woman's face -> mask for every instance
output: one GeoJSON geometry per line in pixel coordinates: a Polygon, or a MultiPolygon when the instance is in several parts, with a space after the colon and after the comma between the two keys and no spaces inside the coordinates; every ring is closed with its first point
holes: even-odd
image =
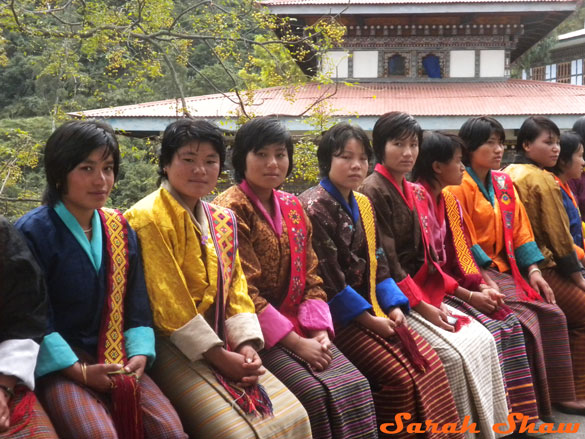
{"type": "Polygon", "coordinates": [[[200,199],[210,193],[216,185],[220,170],[220,156],[213,146],[210,142],[204,142],[194,141],[179,148],[172,157],[172,162],[163,168],[165,172],[169,183],[174,190],[193,208],[200,199]]]}
{"type": "Polygon", "coordinates": [[[497,133],[492,133],[486,142],[477,148],[475,151],[471,152],[470,160],[472,169],[484,169],[491,170],[500,168],[502,158],[503,158],[504,147],[501,139],[497,133]]]}
{"type": "Polygon", "coordinates": [[[553,167],[556,165],[560,152],[559,138],[555,134],[548,131],[543,131],[531,142],[525,142],[523,146],[525,154],[527,157],[542,167],[553,167]]]}
{"type": "Polygon", "coordinates": [[[246,157],[246,167],[244,175],[247,182],[254,188],[269,190],[277,188],[285,181],[289,166],[289,159],[285,144],[276,143],[265,146],[256,151],[249,151],[246,157]]]}
{"type": "Polygon", "coordinates": [[[384,165],[397,181],[397,182],[401,182],[405,175],[412,171],[419,151],[419,144],[417,135],[413,135],[398,139],[388,139],[385,146],[384,165]]]}
{"type": "Polygon", "coordinates": [[[462,162],[462,151],[458,148],[455,152],[453,157],[449,162],[445,163],[435,161],[433,164],[433,169],[436,177],[442,187],[453,185],[460,185],[462,180],[465,168],[462,162]]]}
{"type": "Polygon", "coordinates": [[[77,213],[93,211],[104,206],[109,196],[115,182],[114,167],[114,159],[112,154],[108,154],[105,146],[94,149],[87,158],[78,164],[67,175],[65,192],[62,196],[62,201],[69,211],[76,216],[77,213]]]}
{"type": "Polygon", "coordinates": [[[585,165],[585,161],[583,157],[583,144],[580,144],[578,148],[571,157],[571,161],[564,167],[563,172],[567,179],[576,179],[580,178],[583,172],[583,168],[585,165]]]}
{"type": "Polygon", "coordinates": [[[353,190],[357,189],[367,175],[368,167],[368,158],[363,144],[355,138],[352,138],[347,141],[342,149],[332,156],[331,165],[328,177],[335,186],[343,193],[348,193],[353,190]]]}

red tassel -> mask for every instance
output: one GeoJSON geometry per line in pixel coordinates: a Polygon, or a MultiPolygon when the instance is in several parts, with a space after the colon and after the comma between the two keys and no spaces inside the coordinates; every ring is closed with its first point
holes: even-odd
{"type": "Polygon", "coordinates": [[[235,403],[247,414],[253,414],[256,416],[271,416],[273,413],[273,407],[270,399],[263,386],[259,384],[244,388],[243,389],[232,385],[218,372],[214,371],[217,380],[226,390],[234,400],[235,403]]]}
{"type": "Polygon", "coordinates": [[[112,416],[115,427],[119,437],[126,439],[144,439],[144,433],[142,417],[142,413],[140,405],[140,390],[139,383],[134,376],[121,374],[111,375],[114,386],[112,390],[111,395],[113,405],[112,416]]]}
{"type": "Polygon", "coordinates": [[[408,329],[408,328],[403,325],[394,328],[396,334],[399,338],[403,346],[405,354],[409,359],[415,368],[421,373],[425,373],[429,366],[427,359],[421,354],[415,341],[408,329]]]}
{"type": "Polygon", "coordinates": [[[17,394],[23,394],[21,399],[14,407],[11,412],[10,421],[10,425],[15,427],[9,431],[9,436],[14,434],[22,430],[27,427],[31,420],[36,400],[35,393],[25,388],[17,388],[17,394]]]}
{"type": "Polygon", "coordinates": [[[457,322],[455,324],[455,332],[458,332],[462,327],[467,325],[471,322],[471,318],[463,315],[457,314],[455,317],[457,318],[457,322]]]}
{"type": "Polygon", "coordinates": [[[502,305],[498,310],[488,316],[492,319],[501,321],[506,319],[511,313],[513,313],[512,309],[511,309],[505,305],[502,305]]]}

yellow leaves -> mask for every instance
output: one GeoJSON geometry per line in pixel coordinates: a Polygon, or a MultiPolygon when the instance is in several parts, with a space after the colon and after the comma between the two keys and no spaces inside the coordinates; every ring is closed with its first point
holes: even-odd
{"type": "Polygon", "coordinates": [[[33,168],[37,165],[39,158],[39,152],[41,145],[33,139],[31,135],[27,132],[17,128],[0,132],[0,196],[7,187],[14,186],[21,179],[24,167],[33,168]]]}

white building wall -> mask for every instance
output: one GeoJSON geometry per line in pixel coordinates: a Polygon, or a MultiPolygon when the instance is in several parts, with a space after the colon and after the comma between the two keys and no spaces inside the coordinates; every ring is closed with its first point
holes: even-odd
{"type": "Polygon", "coordinates": [[[353,55],[353,78],[374,78],[378,77],[378,51],[354,51],[352,57],[353,55]]]}
{"type": "Polygon", "coordinates": [[[321,72],[326,75],[332,78],[348,78],[348,61],[349,53],[346,51],[330,51],[323,55],[321,66],[321,72]]]}
{"type": "Polygon", "coordinates": [[[505,50],[480,50],[480,77],[505,77],[505,50]]]}
{"type": "Polygon", "coordinates": [[[450,52],[450,66],[449,77],[454,78],[462,78],[475,77],[475,50],[454,50],[450,52]]]}

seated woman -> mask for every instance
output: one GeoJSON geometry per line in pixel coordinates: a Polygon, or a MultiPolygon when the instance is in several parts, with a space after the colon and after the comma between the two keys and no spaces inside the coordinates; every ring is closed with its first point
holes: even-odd
{"type": "Polygon", "coordinates": [[[462,162],[464,147],[461,139],[454,135],[437,132],[425,132],[418,157],[413,170],[413,178],[426,189],[428,204],[428,225],[433,248],[438,258],[438,262],[442,269],[457,280],[459,285],[452,294],[445,298],[446,303],[474,318],[487,328],[493,335],[497,345],[511,411],[523,414],[532,422],[538,420],[538,409],[521,325],[511,309],[503,304],[505,295],[500,293],[497,284],[474,262],[471,250],[472,245],[469,234],[463,223],[461,208],[455,197],[449,192],[443,190],[447,185],[461,185],[464,169],[462,162]]]}
{"type": "Polygon", "coordinates": [[[311,438],[311,433],[307,415],[299,401],[271,374],[265,370],[257,353],[263,346],[264,342],[240,263],[235,217],[230,210],[202,201],[214,188],[226,157],[224,138],[219,128],[208,122],[183,119],[170,124],[164,132],[159,159],[159,172],[162,182],[161,187],[134,205],[125,215],[136,230],[142,246],[146,282],[152,305],[157,336],[157,360],[152,371],[153,377],[172,401],[191,437],[212,438],[311,438]]]}
{"type": "Polygon", "coordinates": [[[560,137],[560,151],[557,164],[549,169],[552,173],[561,190],[563,204],[569,220],[569,228],[574,244],[574,248],[578,259],[582,264],[585,260],[584,225],[581,219],[578,202],[569,185],[570,181],[581,178],[585,164],[583,156],[584,151],[582,138],[575,132],[563,132],[560,137]]]}
{"type": "MultiPolygon", "coordinates": [[[[585,222],[585,172],[578,177],[578,178],[569,180],[569,185],[577,201],[582,220],[585,222]]],[[[578,118],[571,129],[578,134],[581,138],[585,145],[585,116],[581,116],[583,117],[578,118]]]]}
{"type": "Polygon", "coordinates": [[[152,362],[155,356],[151,314],[136,235],[118,211],[103,208],[118,174],[120,154],[117,141],[111,128],[100,122],[73,121],[62,125],[49,137],[44,153],[44,164],[47,183],[43,206],[26,214],[17,223],[44,274],[49,300],[49,321],[47,334],[41,344],[36,373],[39,379],[37,392],[59,435],[68,438],[184,438],[180,420],[166,397],[144,372],[148,361],[152,362]]]}
{"type": "MultiPolygon", "coordinates": [[[[512,181],[524,206],[533,230],[536,243],[545,260],[539,261],[538,267],[530,268],[528,274],[541,273],[549,288],[544,291],[549,301],[556,302],[565,314],[569,330],[570,347],[573,369],[574,386],[577,401],[565,403],[573,399],[570,388],[558,409],[585,415],[585,279],[581,271],[582,266],[575,253],[573,239],[570,232],[569,221],[563,205],[561,191],[553,176],[542,168],[555,166],[560,152],[559,140],[560,134],[558,127],[548,118],[541,116],[534,116],[525,120],[518,133],[516,146],[517,156],[515,163],[505,169],[512,181]]],[[[570,376],[565,378],[567,385],[571,384],[570,376]]]]}
{"type": "Polygon", "coordinates": [[[34,395],[34,370],[41,341],[45,332],[47,297],[40,270],[28,248],[20,235],[5,218],[0,216],[0,439],[9,438],[58,439],[49,419],[34,395]]]}
{"type": "Polygon", "coordinates": [[[390,273],[407,297],[413,310],[409,324],[437,351],[446,371],[460,417],[469,415],[480,431],[480,438],[494,438],[495,434],[492,428],[495,423],[505,422],[508,414],[508,408],[496,345],[492,335],[478,322],[469,318],[443,303],[443,299],[457,288],[457,282],[442,271],[437,263],[430,242],[424,210],[428,206],[423,188],[407,181],[405,177],[411,172],[417,157],[422,131],[416,120],[406,113],[392,112],[384,115],[376,122],[373,132],[373,149],[378,162],[372,175],[366,178],[360,190],[370,198],[375,208],[381,245],[389,261],[390,273]]]}
{"type": "Polygon", "coordinates": [[[542,299],[550,288],[536,268],[542,256],[534,240],[534,236],[523,205],[519,199],[507,174],[491,170],[499,169],[503,155],[504,129],[498,121],[490,117],[474,117],[464,123],[459,134],[465,145],[467,167],[461,185],[445,188],[456,197],[462,209],[465,227],[471,238],[474,260],[498,286],[500,292],[505,295],[505,304],[513,310],[523,327],[526,349],[531,360],[530,366],[541,419],[551,422],[552,410],[551,399],[556,402],[574,399],[574,395],[566,319],[559,307],[542,299]],[[520,270],[530,273],[526,280],[520,270]]]}
{"type": "MultiPolygon", "coordinates": [[[[387,260],[377,238],[374,208],[367,197],[354,191],[366,177],[372,152],[369,139],[361,128],[341,122],[328,130],[321,139],[317,153],[322,177],[320,184],[304,192],[299,198],[312,222],[313,232],[313,247],[319,259],[318,273],[323,279],[323,288],[327,294],[336,332],[335,344],[368,379],[372,388],[378,423],[393,422],[398,413],[408,413],[411,417],[409,422],[424,423],[427,419],[442,425],[459,421],[443,366],[436,353],[420,335],[408,327],[404,314],[409,312],[408,300],[390,277],[387,260]]],[[[407,438],[413,435],[405,430],[392,436],[407,438]]],[[[429,432],[427,438],[444,437],[440,434],[429,432]]],[[[452,433],[451,438],[463,436],[452,433]]]]}
{"type": "Polygon", "coordinates": [[[238,237],[243,268],[248,282],[248,291],[254,302],[266,344],[265,350],[261,354],[264,364],[301,400],[309,415],[313,435],[317,438],[354,438],[377,437],[375,413],[369,383],[329,340],[333,337],[332,321],[321,279],[317,275],[317,259],[312,247],[312,227],[298,199],[293,195],[277,190],[292,169],[293,144],[290,133],[276,119],[258,118],[244,124],[236,133],[232,159],[237,184],[218,196],[215,202],[234,210],[238,221],[238,237]]]}

